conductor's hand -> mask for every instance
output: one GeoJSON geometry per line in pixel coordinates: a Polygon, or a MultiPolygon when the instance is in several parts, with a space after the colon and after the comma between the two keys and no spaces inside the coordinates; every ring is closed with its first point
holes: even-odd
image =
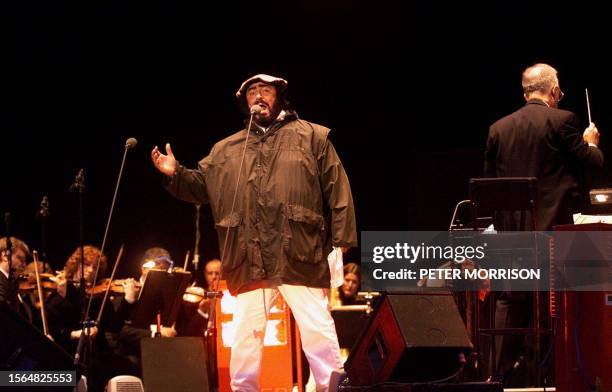
{"type": "Polygon", "coordinates": [[[154,165],[159,171],[167,176],[172,176],[175,171],[177,166],[177,162],[173,153],[171,147],[168,142],[165,147],[167,155],[162,154],[156,145],[151,152],[151,158],[154,165]]]}
{"type": "Polygon", "coordinates": [[[586,128],[583,134],[583,137],[584,141],[590,144],[593,144],[597,146],[599,142],[600,135],[597,128],[594,123],[591,122],[588,128],[586,128]]]}

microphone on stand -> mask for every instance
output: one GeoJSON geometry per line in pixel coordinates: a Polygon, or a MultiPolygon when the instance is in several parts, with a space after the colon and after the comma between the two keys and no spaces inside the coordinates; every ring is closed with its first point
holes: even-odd
{"type": "Polygon", "coordinates": [[[137,139],[133,138],[128,138],[125,144],[125,148],[127,149],[131,149],[133,148],[138,144],[137,139]]]}
{"type": "MultiPolygon", "coordinates": [[[[96,282],[98,277],[100,264],[100,258],[104,253],[107,239],[119,188],[120,183],[122,178],[128,150],[133,148],[137,144],[137,140],[134,138],[129,138],[125,143],[124,151],[120,167],[108,217],[100,249],[100,254],[96,262],[95,270],[93,280],[94,284],[96,282]]],[[[81,354],[85,336],[88,329],[96,325],[97,321],[89,318],[92,303],[93,295],[89,299],[89,300],[81,322],[82,324],[82,331],[74,358],[74,363],[77,364],[80,362],[81,354]]]]}
{"type": "MultiPolygon", "coordinates": [[[[249,108],[250,113],[248,125],[246,129],[246,135],[243,145],[243,149],[237,175],[236,183],[233,194],[229,217],[233,215],[236,204],[236,200],[238,195],[240,180],[250,134],[252,129],[253,121],[255,114],[259,114],[262,110],[262,106],[258,104],[254,104],[249,108]]],[[[209,303],[209,317],[208,324],[206,329],[205,336],[210,337],[215,336],[216,332],[215,322],[216,314],[216,304],[217,296],[215,295],[209,303]]],[[[220,255],[222,263],[227,255],[227,247],[230,230],[226,230],[225,236],[223,244],[219,244],[221,251],[220,255]]],[[[219,278],[214,281],[212,287],[207,290],[217,292],[219,288],[220,277],[223,273],[223,267],[221,267],[221,272],[219,278]]]]}
{"type": "MultiPolygon", "coordinates": [[[[84,270],[85,266],[84,255],[84,203],[85,177],[83,168],[80,168],[73,182],[69,188],[69,192],[73,193],[78,191],[78,211],[79,233],[79,243],[80,255],[79,268],[81,272],[80,284],[79,289],[80,295],[83,299],[83,305],[85,302],[85,295],[86,291],[85,284],[85,275],[84,270]]],[[[85,309],[84,305],[83,306],[82,315],[84,315],[85,309]]],[[[42,260],[45,261],[45,256],[42,260]]]]}
{"type": "MultiPolygon", "coordinates": [[[[128,138],[125,143],[125,147],[117,180],[113,196],[106,226],[102,242],[100,249],[100,255],[104,254],[105,247],[108,234],[113,213],[121,180],[123,175],[123,172],[127,155],[127,151],[133,148],[137,145],[137,139],[133,138],[128,138]]],[[[96,282],[97,280],[99,269],[99,259],[97,263],[93,281],[96,282]]],[[[87,316],[89,313],[89,309],[91,306],[91,301],[92,295],[88,304],[88,308],[86,314],[87,316]]]]}
{"type": "Polygon", "coordinates": [[[258,104],[254,104],[250,109],[250,113],[251,115],[258,114],[263,110],[262,106],[258,104]]]}
{"type": "Polygon", "coordinates": [[[73,183],[70,186],[68,191],[73,192],[77,190],[81,190],[85,187],[84,182],[85,181],[84,170],[82,167],[77,174],[73,183]]]}
{"type": "Polygon", "coordinates": [[[43,217],[47,217],[49,214],[49,203],[48,196],[44,195],[40,204],[40,209],[38,213],[38,216],[43,217]]]}
{"type": "MultiPolygon", "coordinates": [[[[40,208],[36,215],[40,219],[41,227],[41,251],[42,261],[44,264],[47,260],[47,253],[46,255],[47,247],[47,219],[49,216],[49,201],[48,196],[44,195],[40,204],[40,208]]],[[[43,264],[43,268],[42,272],[45,272],[43,264]]]]}

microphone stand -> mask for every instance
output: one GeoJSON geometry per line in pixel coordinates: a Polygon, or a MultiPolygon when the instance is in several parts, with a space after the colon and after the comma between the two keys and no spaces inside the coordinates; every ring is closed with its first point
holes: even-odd
{"type": "Polygon", "coordinates": [[[84,169],[81,168],[77,174],[73,183],[69,188],[70,192],[78,191],[78,205],[79,227],[79,237],[80,259],[80,266],[79,264],[80,272],[79,293],[83,303],[83,307],[81,315],[83,320],[85,314],[86,292],[86,285],[84,267],[85,269],[84,244],[84,200],[85,180],[84,169]]]}
{"type": "MultiPolygon", "coordinates": [[[[100,259],[104,253],[107,238],[113,213],[124,168],[127,155],[127,151],[135,146],[137,142],[135,138],[130,138],[126,143],[116,184],[107,221],[99,255],[96,261],[96,267],[93,279],[94,284],[97,281],[100,263],[100,259]]],[[[80,364],[81,352],[86,334],[89,350],[88,354],[91,354],[91,344],[90,329],[92,326],[96,326],[96,321],[90,319],[90,314],[93,297],[93,295],[91,295],[87,304],[87,307],[82,320],[82,331],[74,358],[75,365],[80,364]]],[[[91,361],[91,355],[87,355],[86,361],[91,361]]],[[[84,256],[82,258],[82,263],[84,263],[84,256]]],[[[81,255],[83,256],[83,249],[81,255]]],[[[82,278],[84,282],[84,276],[82,278]]]]}
{"type": "MultiPolygon", "coordinates": [[[[213,286],[211,291],[215,293],[211,299],[209,306],[209,318],[207,328],[205,335],[213,340],[216,335],[216,326],[215,322],[216,316],[216,303],[219,296],[218,293],[219,284],[223,271],[223,259],[226,254],[230,228],[229,221],[225,236],[221,255],[220,256],[222,260],[219,277],[213,282],[213,286]]],[[[229,216],[230,222],[232,218],[235,207],[239,186],[249,138],[252,127],[254,116],[261,111],[261,107],[258,105],[254,105],[251,107],[249,121],[246,131],[246,135],[239,168],[229,216]]]]}
{"type": "Polygon", "coordinates": [[[194,254],[192,262],[194,269],[194,277],[197,272],[199,261],[199,252],[200,230],[200,214],[201,204],[196,204],[195,225],[195,237],[194,254]]]}
{"type": "Polygon", "coordinates": [[[41,220],[41,253],[43,265],[41,272],[45,273],[45,266],[44,264],[47,260],[47,230],[49,211],[49,202],[47,196],[43,196],[38,214],[41,220]]]}
{"type": "MultiPolygon", "coordinates": [[[[85,180],[84,169],[80,168],[74,180],[69,189],[70,192],[78,192],[79,239],[80,259],[79,267],[80,271],[79,290],[79,295],[82,305],[81,315],[82,325],[81,335],[80,335],[76,353],[74,357],[74,364],[78,371],[78,366],[82,363],[80,354],[83,348],[84,341],[87,334],[87,346],[85,359],[88,359],[91,352],[91,339],[89,339],[90,329],[91,325],[85,323],[86,317],[85,309],[86,297],[85,263],[84,248],[84,204],[85,180]]],[[[87,376],[87,366],[83,367],[83,375],[87,376]]]]}
{"type": "Polygon", "coordinates": [[[4,216],[5,225],[6,241],[6,249],[5,254],[7,258],[8,262],[8,279],[10,290],[13,291],[15,290],[15,280],[13,279],[12,266],[12,243],[10,235],[10,224],[11,216],[10,212],[6,212],[4,216]]]}

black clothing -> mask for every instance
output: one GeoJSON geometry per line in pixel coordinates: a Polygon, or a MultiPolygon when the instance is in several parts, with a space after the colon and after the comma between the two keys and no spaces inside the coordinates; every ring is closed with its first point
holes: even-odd
{"type": "Polygon", "coordinates": [[[536,203],[537,213],[536,220],[537,230],[547,230],[558,224],[572,223],[572,214],[574,205],[578,197],[579,183],[583,167],[587,165],[603,167],[603,154],[599,148],[590,146],[583,140],[576,115],[568,111],[548,107],[542,100],[530,100],[526,105],[517,111],[499,120],[490,127],[485,156],[485,175],[489,177],[536,177],[538,193],[536,203]]]}

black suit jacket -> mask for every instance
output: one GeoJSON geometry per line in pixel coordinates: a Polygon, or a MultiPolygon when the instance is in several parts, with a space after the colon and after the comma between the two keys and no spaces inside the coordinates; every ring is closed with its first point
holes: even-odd
{"type": "Polygon", "coordinates": [[[576,115],[568,111],[548,107],[542,100],[530,100],[526,105],[517,111],[497,121],[490,127],[485,156],[485,175],[489,177],[534,177],[538,178],[536,207],[537,211],[536,220],[537,230],[549,230],[553,225],[572,223],[573,206],[578,196],[580,178],[585,166],[603,167],[603,155],[599,148],[590,146],[584,142],[576,115]]]}
{"type": "Polygon", "coordinates": [[[17,296],[17,292],[12,288],[8,279],[1,271],[0,273],[0,302],[5,302],[9,304],[14,310],[18,310],[19,306],[17,296]]]}
{"type": "Polygon", "coordinates": [[[20,301],[18,297],[18,291],[15,287],[11,287],[9,280],[1,271],[0,273],[0,302],[5,303],[14,310],[22,315],[27,320],[39,327],[42,323],[37,314],[33,312],[33,308],[27,297],[25,300],[20,301]]]}

